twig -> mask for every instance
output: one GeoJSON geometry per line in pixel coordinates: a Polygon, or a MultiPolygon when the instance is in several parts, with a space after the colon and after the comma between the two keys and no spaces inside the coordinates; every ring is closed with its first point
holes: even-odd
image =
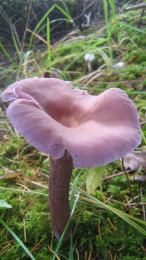
{"type": "Polygon", "coordinates": [[[100,226],[100,223],[98,223],[98,236],[100,240],[102,239],[100,226]]]}
{"type": "Polygon", "coordinates": [[[141,194],[141,200],[143,204],[142,205],[143,214],[144,218],[144,222],[146,219],[146,215],[145,212],[146,214],[145,209],[146,203],[143,203],[143,190],[142,189],[143,187],[141,183],[140,196],[141,194]]]}
{"type": "MultiPolygon", "coordinates": [[[[119,172],[119,173],[108,176],[102,179],[104,181],[117,177],[126,173],[123,171],[121,172],[119,172]]],[[[128,172],[132,172],[132,170],[128,170],[127,172],[130,173],[128,172]]]]}
{"type": "Polygon", "coordinates": [[[128,175],[128,171],[127,173],[126,169],[124,165],[124,161],[122,156],[122,164],[125,174],[127,178],[128,186],[130,193],[131,197],[133,197],[132,194],[130,183],[129,176],[128,175]]]}
{"type": "Polygon", "coordinates": [[[146,206],[146,203],[145,202],[141,202],[129,203],[130,202],[127,203],[121,202],[117,200],[113,199],[110,199],[111,202],[115,202],[124,206],[125,207],[132,208],[136,208],[134,209],[138,210],[140,209],[135,207],[138,206],[143,206],[141,207],[146,206]]]}
{"type": "Polygon", "coordinates": [[[91,256],[93,251],[93,247],[91,247],[88,258],[88,260],[91,260],[91,256]]]}
{"type": "Polygon", "coordinates": [[[141,247],[145,255],[146,255],[146,249],[142,244],[141,247]]]}
{"type": "Polygon", "coordinates": [[[129,206],[146,206],[146,202],[136,202],[134,203],[130,203],[126,204],[127,206],[131,205],[129,206]]]}
{"type": "MultiPolygon", "coordinates": [[[[31,30],[27,28],[26,27],[26,31],[30,32],[32,34],[41,41],[47,45],[48,45],[48,42],[42,37],[36,33],[31,30]]],[[[53,48],[51,45],[50,48],[53,48]]]]}
{"type": "Polygon", "coordinates": [[[28,179],[26,179],[24,180],[30,183],[38,186],[43,188],[48,189],[48,186],[41,184],[35,181],[32,181],[28,179]]]}
{"type": "Polygon", "coordinates": [[[41,172],[39,172],[39,174],[47,178],[48,180],[49,176],[41,172]]]}
{"type": "Polygon", "coordinates": [[[22,43],[21,52],[23,52],[24,48],[24,46],[26,35],[28,24],[29,19],[30,15],[31,8],[32,2],[32,0],[30,0],[29,5],[27,18],[26,22],[25,31],[24,31],[22,43]]]}
{"type": "Polygon", "coordinates": [[[135,10],[139,9],[144,8],[146,7],[146,3],[142,3],[131,7],[125,8],[123,8],[123,11],[126,12],[135,10]]]}
{"type": "Polygon", "coordinates": [[[14,239],[6,242],[1,243],[0,246],[5,245],[11,243],[13,243],[15,240],[14,239]]]}
{"type": "Polygon", "coordinates": [[[17,185],[25,189],[25,191],[30,191],[30,189],[24,185],[21,184],[16,182],[17,185]]]}
{"type": "Polygon", "coordinates": [[[140,28],[142,24],[142,17],[144,16],[145,8],[146,8],[145,6],[142,10],[140,18],[138,25],[138,28],[140,28]]]}
{"type": "Polygon", "coordinates": [[[39,195],[47,196],[48,198],[48,194],[43,193],[39,192],[34,192],[33,190],[29,191],[16,189],[12,188],[0,187],[0,190],[8,190],[13,192],[26,193],[34,194],[39,195]]]}
{"type": "MultiPolygon", "coordinates": [[[[115,84],[119,83],[130,84],[138,82],[141,82],[145,79],[139,79],[135,80],[128,80],[124,81],[126,80],[122,81],[123,80],[119,81],[109,81],[111,82],[103,81],[97,81],[99,85],[100,84],[105,84],[103,85],[111,84],[115,84]]],[[[78,82],[88,79],[89,75],[91,78],[91,76],[96,74],[98,71],[97,69],[96,71],[94,71],[91,73],[81,78],[74,81],[75,83],[78,82]]]]}
{"type": "Polygon", "coordinates": [[[52,253],[56,256],[57,260],[61,260],[59,256],[57,255],[53,249],[48,246],[48,247],[51,252],[52,253]]]}

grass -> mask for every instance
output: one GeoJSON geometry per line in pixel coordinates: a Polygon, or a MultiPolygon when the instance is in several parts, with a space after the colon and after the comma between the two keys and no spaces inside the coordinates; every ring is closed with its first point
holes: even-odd
{"type": "Polygon", "coordinates": [[[48,57],[49,67],[50,77],[52,77],[51,60],[51,53],[50,44],[51,46],[50,39],[50,22],[48,17],[47,19],[47,36],[48,50],[48,57]]]}
{"type": "Polygon", "coordinates": [[[0,219],[0,223],[4,226],[15,239],[18,243],[24,250],[26,253],[30,258],[30,259],[35,260],[35,258],[33,256],[24,244],[19,238],[12,230],[2,219],[0,219]]]}
{"type": "MultiPolygon", "coordinates": [[[[59,241],[54,238],[51,226],[48,205],[48,188],[49,160],[46,155],[41,154],[24,140],[12,127],[6,118],[5,112],[1,109],[0,130],[3,129],[5,133],[0,140],[0,204],[1,215],[0,238],[0,256],[1,260],[10,259],[55,259],[89,259],[117,259],[122,260],[145,259],[145,250],[144,246],[145,232],[144,228],[145,222],[144,204],[145,200],[145,187],[143,183],[133,182],[129,173],[130,189],[128,185],[126,174],[101,182],[101,184],[92,195],[87,192],[86,185],[88,170],[73,170],[70,193],[71,218],[68,224],[72,226],[71,238],[68,243],[63,242],[64,233],[59,241]]],[[[38,76],[42,76],[45,71],[57,71],[58,77],[72,81],[72,86],[88,90],[91,94],[95,95],[111,87],[119,87],[126,91],[137,107],[141,123],[143,139],[139,149],[145,149],[145,140],[146,128],[144,124],[145,120],[145,98],[146,76],[145,32],[144,28],[137,29],[135,17],[140,11],[135,11],[119,15],[115,14],[114,1],[109,1],[112,9],[111,17],[108,16],[107,1],[104,1],[105,25],[96,31],[91,28],[81,33],[75,30],[64,38],[53,45],[50,44],[50,22],[47,17],[53,9],[49,9],[38,23],[30,37],[29,48],[22,53],[12,30],[12,38],[16,52],[16,56],[12,56],[1,42],[0,46],[10,65],[0,67],[2,84],[7,85],[17,79],[38,76]],[[92,65],[92,72],[88,72],[87,65],[84,60],[85,53],[94,53],[96,58],[92,65]],[[35,39],[40,40],[44,46],[43,50],[34,50],[35,39]],[[121,61],[125,62],[125,67],[121,69],[113,69],[112,65],[121,61]],[[39,35],[46,20],[46,40],[39,35]],[[130,23],[125,22],[130,19],[130,23]]],[[[113,175],[124,170],[120,160],[107,166],[104,177],[113,175]]],[[[73,22],[64,0],[64,9],[58,8],[69,22],[73,22]]],[[[137,174],[144,174],[144,170],[140,169],[137,174]]]]}
{"type": "MultiPolygon", "coordinates": [[[[53,3],[52,7],[48,8],[50,9],[48,10],[37,24],[34,29],[35,34],[37,32],[39,33],[41,30],[41,26],[45,20],[49,15],[55,8],[59,10],[65,17],[65,19],[69,22],[73,22],[68,9],[67,8],[64,9],[59,6],[60,5],[54,4],[53,3]]],[[[32,46],[33,40],[34,38],[33,33],[30,38],[29,44],[29,48],[33,47],[32,46]]],[[[63,0],[64,4],[66,3],[63,0]]],[[[66,5],[64,6],[66,7],[66,5]]],[[[56,19],[55,21],[57,21],[56,19]]]]}

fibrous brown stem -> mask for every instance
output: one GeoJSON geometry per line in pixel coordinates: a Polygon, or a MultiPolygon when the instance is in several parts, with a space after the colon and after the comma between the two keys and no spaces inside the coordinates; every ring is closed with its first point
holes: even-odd
{"type": "MultiPolygon", "coordinates": [[[[49,187],[49,198],[50,212],[53,229],[54,232],[57,239],[59,239],[68,221],[70,216],[69,198],[69,187],[73,166],[73,164],[71,156],[66,151],[64,155],[61,159],[55,159],[51,157],[50,158],[50,166],[49,187]]],[[[66,239],[68,235],[69,237],[69,232],[66,236],[66,239]]]]}

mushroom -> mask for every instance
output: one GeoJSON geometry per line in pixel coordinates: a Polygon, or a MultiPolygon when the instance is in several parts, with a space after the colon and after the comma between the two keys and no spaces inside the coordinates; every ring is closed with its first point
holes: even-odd
{"type": "Polygon", "coordinates": [[[42,152],[50,155],[49,197],[51,221],[56,238],[59,239],[67,223],[70,216],[69,201],[69,186],[73,167],[80,168],[89,168],[97,166],[101,166],[112,162],[123,156],[138,146],[141,141],[141,137],[139,133],[140,128],[138,116],[136,108],[125,92],[117,88],[112,88],[105,91],[101,94],[97,96],[91,95],[79,89],[71,89],[70,82],[52,78],[31,78],[19,81],[12,84],[2,93],[1,97],[4,102],[10,101],[7,111],[7,115],[12,124],[31,144],[42,152]]]}
{"type": "Polygon", "coordinates": [[[87,53],[86,55],[85,53],[84,59],[86,63],[87,61],[87,66],[89,73],[92,71],[92,64],[95,59],[95,55],[93,54],[87,53]]]}
{"type": "Polygon", "coordinates": [[[112,65],[112,69],[113,69],[117,70],[126,68],[126,63],[121,61],[122,62],[115,63],[117,64],[112,65]]]}

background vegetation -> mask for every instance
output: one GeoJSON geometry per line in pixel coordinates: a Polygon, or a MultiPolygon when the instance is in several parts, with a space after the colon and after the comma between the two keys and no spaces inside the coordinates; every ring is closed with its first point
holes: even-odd
{"type": "MultiPolygon", "coordinates": [[[[50,220],[48,202],[49,157],[40,153],[25,141],[10,124],[5,115],[6,106],[1,103],[0,120],[0,208],[1,212],[0,219],[0,256],[1,260],[14,259],[75,259],[135,260],[146,259],[145,238],[145,186],[143,182],[134,181],[134,175],[144,176],[146,170],[141,168],[133,171],[127,171],[123,166],[121,159],[107,166],[96,190],[89,194],[86,185],[88,170],[74,170],[70,190],[70,199],[73,207],[71,219],[72,225],[72,239],[64,244],[62,239],[58,242],[53,235],[50,220]]],[[[48,1],[28,1],[12,1],[4,0],[0,5],[2,29],[0,36],[1,59],[0,66],[1,91],[11,83],[22,78],[35,77],[52,76],[72,81],[72,87],[77,87],[88,90],[91,94],[96,95],[111,87],[119,87],[126,91],[137,107],[139,113],[141,125],[142,142],[138,150],[143,151],[146,145],[145,135],[146,131],[145,103],[146,77],[146,60],[145,1],[81,1],[48,1]],[[89,64],[85,59],[85,54],[94,54],[94,61],[89,64]],[[135,4],[143,4],[143,6],[134,8],[135,4]],[[83,10],[80,15],[78,10],[83,10]]]]}

